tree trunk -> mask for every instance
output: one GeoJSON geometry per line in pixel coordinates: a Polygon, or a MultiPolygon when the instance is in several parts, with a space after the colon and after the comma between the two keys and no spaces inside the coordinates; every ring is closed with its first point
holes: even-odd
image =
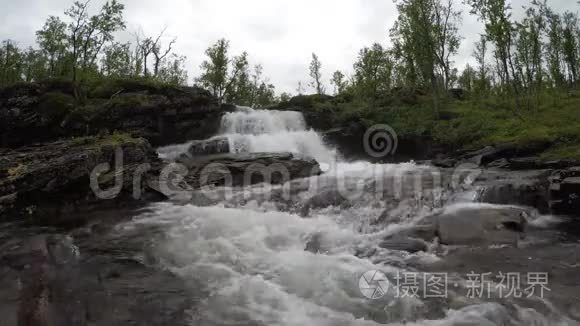
{"type": "Polygon", "coordinates": [[[436,75],[433,72],[431,75],[431,86],[433,94],[433,107],[434,113],[436,118],[439,118],[439,93],[438,88],[436,75]]]}
{"type": "Polygon", "coordinates": [[[159,67],[160,63],[160,61],[157,57],[154,65],[154,76],[158,76],[159,67]]]}

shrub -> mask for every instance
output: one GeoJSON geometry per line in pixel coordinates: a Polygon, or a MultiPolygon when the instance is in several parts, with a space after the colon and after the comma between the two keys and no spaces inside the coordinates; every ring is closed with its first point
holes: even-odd
{"type": "Polygon", "coordinates": [[[41,96],[39,100],[39,114],[50,124],[60,123],[65,116],[72,111],[75,107],[75,99],[70,95],[58,92],[48,92],[41,96]]]}

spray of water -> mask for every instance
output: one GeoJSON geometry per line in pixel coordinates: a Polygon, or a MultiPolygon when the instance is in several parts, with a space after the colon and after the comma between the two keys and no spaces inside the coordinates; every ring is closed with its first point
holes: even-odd
{"type": "Polygon", "coordinates": [[[244,109],[224,115],[220,133],[229,139],[231,152],[235,153],[246,152],[290,152],[315,158],[320,162],[328,164],[335,159],[335,152],[326,146],[322,138],[317,132],[307,129],[303,115],[298,112],[288,111],[262,110],[244,109]]]}
{"type": "MultiPolygon", "coordinates": [[[[155,226],[165,230],[166,235],[154,253],[166,267],[194,284],[201,284],[204,289],[193,289],[209,294],[196,306],[192,315],[192,325],[381,325],[471,325],[502,326],[513,325],[513,313],[499,303],[469,302],[453,293],[443,301],[395,297],[395,287],[379,300],[370,300],[363,296],[359,288],[360,277],[367,271],[380,271],[390,277],[401,271],[409,270],[412,262],[438,260],[433,254],[422,252],[414,254],[381,248],[378,244],[385,238],[411,226],[435,208],[435,202],[446,204],[437,197],[429,205],[412,195],[397,199],[402,203],[391,212],[399,215],[397,221],[387,225],[373,225],[373,221],[392,203],[377,197],[369,185],[374,185],[375,168],[386,174],[413,171],[424,168],[413,164],[391,165],[376,165],[366,162],[338,163],[334,172],[299,182],[319,184],[316,189],[305,187],[293,192],[291,198],[282,200],[276,196],[283,186],[268,188],[268,200],[260,199],[264,192],[252,188],[236,189],[234,199],[215,202],[206,208],[195,204],[179,205],[172,203],[155,204],[126,227],[132,229],[155,226]],[[339,199],[312,201],[315,195],[336,193],[338,181],[363,186],[361,195],[353,199],[339,199]],[[451,302],[465,302],[462,308],[451,309],[451,302]],[[299,214],[305,206],[309,207],[308,219],[299,214]]],[[[293,152],[313,157],[322,162],[332,162],[336,156],[334,151],[326,146],[318,133],[308,129],[301,113],[241,108],[224,116],[219,134],[229,138],[231,152],[293,152]]],[[[516,310],[522,325],[565,325],[552,323],[533,310],[516,310]]],[[[175,156],[175,152],[184,150],[184,146],[172,146],[160,151],[167,157],[175,156]]],[[[457,202],[449,210],[473,204],[461,203],[468,196],[453,196],[457,202]]]]}

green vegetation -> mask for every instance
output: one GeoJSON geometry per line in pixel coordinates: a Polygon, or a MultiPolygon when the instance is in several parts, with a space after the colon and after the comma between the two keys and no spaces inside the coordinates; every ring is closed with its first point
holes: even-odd
{"type": "Polygon", "coordinates": [[[51,122],[59,122],[70,112],[74,109],[75,105],[75,100],[73,96],[59,92],[49,92],[42,95],[39,100],[39,113],[46,119],[51,122]]]}
{"type": "MultiPolygon", "coordinates": [[[[255,107],[268,107],[279,101],[324,115],[322,126],[327,128],[389,124],[402,136],[428,136],[451,148],[474,148],[490,144],[513,143],[523,146],[548,143],[555,146],[543,155],[547,158],[578,157],[580,138],[580,17],[575,11],[555,12],[545,0],[533,0],[525,7],[522,18],[515,19],[508,0],[464,0],[470,13],[462,13],[454,0],[397,0],[397,20],[390,26],[388,47],[376,43],[361,49],[352,67],[352,74],[337,70],[327,77],[323,73],[323,59],[313,53],[308,72],[310,82],[298,81],[297,98],[285,93],[276,96],[274,87],[264,75],[262,66],[250,64],[248,52],[231,55],[229,40],[221,39],[207,49],[195,82],[209,91],[219,101],[255,107]],[[484,32],[473,44],[473,66],[457,67],[453,61],[464,41],[460,33],[463,15],[475,15],[484,26],[484,32]],[[325,96],[325,77],[333,87],[334,97],[325,96]],[[306,84],[314,96],[304,96],[305,88],[306,84]]],[[[41,113],[45,119],[60,123],[66,119],[86,123],[103,120],[113,121],[120,113],[143,104],[141,94],[118,94],[147,90],[157,93],[172,92],[174,86],[186,84],[185,58],[173,52],[176,40],[165,37],[165,30],[150,36],[135,33],[134,43],[119,43],[113,36],[125,28],[124,5],[116,0],[109,0],[93,15],[88,3],[75,2],[62,17],[51,16],[37,33],[37,48],[21,49],[11,40],[3,41],[0,47],[0,86],[48,79],[69,81],[71,90],[58,94],[50,90],[40,99],[41,113]]]]}
{"type": "Polygon", "coordinates": [[[374,106],[345,94],[332,97],[315,95],[296,97],[286,104],[290,107],[302,107],[307,112],[318,114],[328,120],[323,128],[348,127],[354,124],[366,128],[376,124],[386,123],[393,127],[401,138],[409,138],[419,136],[425,136],[433,139],[450,149],[477,149],[487,145],[516,144],[523,147],[541,144],[549,144],[554,146],[543,155],[545,159],[580,158],[580,97],[553,98],[549,96],[544,96],[539,107],[520,117],[514,114],[511,107],[503,101],[493,97],[486,99],[475,98],[467,95],[465,99],[446,98],[441,102],[439,115],[434,114],[432,107],[432,98],[428,95],[400,93],[376,99],[374,106]]]}
{"type": "Polygon", "coordinates": [[[110,120],[126,112],[135,108],[147,106],[152,100],[151,94],[169,95],[177,92],[181,94],[181,90],[172,85],[158,81],[144,78],[126,79],[97,79],[88,81],[81,87],[77,87],[70,81],[50,81],[31,85],[22,83],[11,85],[8,89],[15,93],[22,92],[29,87],[37,87],[45,92],[38,98],[38,112],[48,125],[59,126],[65,122],[94,122],[100,119],[110,120]]]}
{"type": "Polygon", "coordinates": [[[172,52],[175,39],[167,41],[164,37],[165,30],[154,36],[146,36],[136,32],[134,43],[121,43],[116,41],[114,35],[126,28],[123,15],[125,6],[116,0],[112,0],[105,3],[96,14],[91,14],[90,1],[76,2],[64,12],[63,17],[50,16],[40,31],[36,31],[37,48],[20,49],[13,40],[3,40],[0,45],[0,87],[20,82],[36,82],[49,79],[70,80],[77,86],[83,86],[99,79],[145,79],[175,85],[181,85],[187,82],[187,74],[184,67],[185,57],[172,52]]]}
{"type": "Polygon", "coordinates": [[[571,98],[555,101],[545,98],[535,110],[519,117],[513,114],[511,108],[497,109],[491,101],[456,101],[450,104],[447,110],[457,117],[448,121],[437,121],[434,137],[445,142],[459,145],[463,147],[478,147],[497,144],[512,143],[524,146],[536,144],[551,144],[555,145],[551,158],[563,158],[567,156],[565,149],[574,144],[580,144],[580,98],[571,98]]]}
{"type": "Polygon", "coordinates": [[[385,123],[391,125],[401,137],[420,136],[429,137],[452,149],[471,149],[489,145],[509,143],[525,147],[548,143],[552,148],[544,154],[544,158],[580,158],[580,99],[578,95],[580,83],[580,18],[576,12],[557,13],[544,1],[532,1],[525,9],[524,17],[516,21],[512,15],[512,9],[506,0],[468,0],[471,11],[484,24],[485,32],[475,43],[473,56],[478,66],[465,65],[460,74],[452,59],[457,52],[462,41],[459,35],[462,14],[452,0],[399,0],[397,4],[399,16],[390,31],[391,48],[377,44],[361,49],[353,67],[353,75],[347,78],[341,71],[334,72],[331,79],[336,97],[330,99],[321,97],[322,92],[316,86],[321,76],[315,72],[320,65],[319,57],[314,57],[310,70],[312,88],[320,95],[291,99],[289,107],[299,107],[324,115],[329,120],[324,127],[339,127],[348,128],[354,124],[364,127],[385,123]]]}
{"type": "Polygon", "coordinates": [[[229,52],[230,45],[228,40],[224,39],[220,39],[213,45],[206,50],[207,59],[201,65],[202,75],[195,80],[201,86],[209,90],[218,101],[253,107],[264,107],[272,104],[278,101],[275,95],[275,90],[274,85],[268,83],[266,78],[263,77],[263,67],[259,64],[255,65],[251,70],[248,58],[248,53],[244,52],[238,56],[230,57],[229,52]]]}

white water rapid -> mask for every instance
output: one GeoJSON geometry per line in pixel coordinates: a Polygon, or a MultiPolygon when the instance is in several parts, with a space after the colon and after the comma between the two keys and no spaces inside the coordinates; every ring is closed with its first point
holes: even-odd
{"type": "MultiPolygon", "coordinates": [[[[406,230],[427,214],[452,202],[456,205],[469,205],[469,193],[451,193],[432,191],[431,196],[405,191],[407,184],[394,202],[378,196],[377,181],[428,169],[411,163],[395,165],[376,165],[365,162],[337,163],[332,172],[318,177],[294,181],[286,185],[264,189],[259,186],[243,189],[234,189],[232,197],[209,206],[194,202],[185,205],[170,202],[153,205],[124,228],[127,232],[153,226],[164,229],[165,235],[155,250],[155,255],[166,268],[187,280],[202,299],[191,308],[191,325],[289,325],[302,326],[381,325],[461,325],[465,326],[550,325],[570,325],[566,319],[551,319],[532,309],[521,309],[512,303],[469,299],[460,291],[450,291],[446,298],[401,297],[396,294],[398,289],[394,283],[383,297],[375,300],[366,298],[359,287],[361,276],[368,271],[380,271],[390,277],[400,272],[417,272],[421,279],[430,276],[415,267],[439,261],[434,253],[414,253],[385,249],[378,245],[385,237],[406,230]],[[340,187],[360,192],[346,199],[331,199],[340,187]],[[389,210],[389,223],[375,222],[385,209],[389,210]],[[280,195],[285,186],[290,188],[288,199],[280,195]],[[318,195],[322,197],[317,201],[310,198],[318,195]]],[[[321,136],[307,127],[302,115],[297,112],[268,111],[242,109],[224,116],[220,134],[231,139],[231,151],[264,152],[289,151],[313,157],[330,165],[337,154],[325,145],[321,136]]],[[[178,146],[164,150],[184,150],[178,146]]],[[[456,283],[465,284],[460,278],[456,283]]]]}
{"type": "Polygon", "coordinates": [[[308,130],[304,119],[301,113],[292,111],[256,110],[245,108],[241,108],[235,112],[228,113],[223,117],[220,134],[228,138],[230,143],[230,148],[233,153],[246,152],[292,152],[312,157],[323,163],[329,164],[335,157],[334,151],[326,147],[321,136],[313,130],[308,130]]]}

